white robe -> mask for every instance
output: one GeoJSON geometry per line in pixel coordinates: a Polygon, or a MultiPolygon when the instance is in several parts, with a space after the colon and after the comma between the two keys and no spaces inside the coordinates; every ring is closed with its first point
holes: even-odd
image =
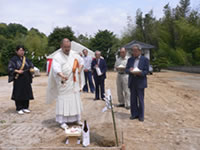
{"type": "Polygon", "coordinates": [[[79,63],[79,65],[84,65],[81,63],[83,63],[80,56],[73,51],[71,50],[69,54],[69,55],[64,54],[62,50],[60,49],[58,53],[53,57],[53,61],[51,70],[49,76],[48,80],[47,97],[47,103],[51,103],[52,101],[56,99],[56,121],[60,123],[66,122],[70,122],[79,121],[82,109],[82,104],[80,96],[80,91],[82,88],[84,84],[84,76],[82,71],[80,75],[78,73],[78,69],[76,69],[76,82],[73,81],[73,75],[72,70],[75,58],[76,59],[77,59],[79,63]],[[65,84],[61,84],[61,77],[57,76],[59,72],[61,72],[68,77],[68,79],[65,84]]]}

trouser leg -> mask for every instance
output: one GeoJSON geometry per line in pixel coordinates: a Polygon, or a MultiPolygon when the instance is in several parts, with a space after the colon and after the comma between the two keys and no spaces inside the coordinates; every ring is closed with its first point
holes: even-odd
{"type": "Polygon", "coordinates": [[[88,72],[84,72],[85,82],[85,84],[83,88],[83,91],[88,92],[88,86],[87,82],[88,76],[88,72]]]}
{"type": "Polygon", "coordinates": [[[128,87],[128,76],[127,75],[123,75],[122,81],[122,85],[123,93],[125,95],[123,95],[125,107],[130,107],[130,91],[128,87]]]}
{"type": "Polygon", "coordinates": [[[29,107],[29,100],[25,100],[27,101],[23,101],[23,109],[28,109],[29,107]]]}
{"type": "Polygon", "coordinates": [[[139,117],[140,119],[144,119],[144,89],[137,89],[138,96],[139,108],[138,106],[139,113],[139,117]]]}
{"type": "Polygon", "coordinates": [[[99,99],[99,82],[98,78],[95,78],[95,99],[99,99]]]}
{"type": "Polygon", "coordinates": [[[131,98],[131,116],[133,117],[137,117],[139,115],[138,104],[137,98],[138,94],[137,96],[137,92],[136,88],[132,87],[130,88],[131,92],[130,96],[131,98]]]}
{"type": "Polygon", "coordinates": [[[121,75],[118,74],[116,84],[117,82],[117,90],[118,100],[120,104],[124,104],[124,100],[123,91],[122,82],[121,75]]]}
{"type": "Polygon", "coordinates": [[[92,79],[92,74],[90,70],[88,73],[88,78],[90,89],[91,92],[94,92],[94,85],[92,79]]]}
{"type": "Polygon", "coordinates": [[[22,108],[23,110],[23,103],[24,102],[20,101],[15,100],[16,110],[17,111],[21,110],[22,108]]]}
{"type": "Polygon", "coordinates": [[[102,100],[105,96],[105,79],[101,77],[100,83],[101,91],[101,98],[102,100]]]}

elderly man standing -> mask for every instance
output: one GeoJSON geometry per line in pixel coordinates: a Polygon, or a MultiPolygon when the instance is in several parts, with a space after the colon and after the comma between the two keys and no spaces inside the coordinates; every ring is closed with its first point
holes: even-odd
{"type": "Polygon", "coordinates": [[[126,66],[128,59],[128,57],[126,55],[126,50],[125,48],[121,48],[120,51],[120,57],[116,60],[115,64],[115,68],[117,71],[118,72],[117,79],[116,84],[117,82],[117,92],[119,104],[116,106],[121,107],[125,107],[126,109],[130,109],[130,93],[128,87],[128,76],[125,71],[126,66]]]}
{"type": "Polygon", "coordinates": [[[148,74],[149,68],[149,60],[145,57],[141,55],[141,46],[138,44],[136,44],[132,47],[133,55],[132,57],[128,59],[128,62],[126,66],[126,71],[129,75],[128,85],[130,89],[131,97],[131,115],[130,119],[132,120],[138,118],[140,122],[141,121],[144,121],[144,89],[147,88],[147,79],[146,75],[148,74]]]}
{"type": "Polygon", "coordinates": [[[105,81],[107,68],[105,60],[102,58],[101,57],[101,52],[99,51],[95,51],[95,57],[96,57],[92,62],[91,68],[92,68],[94,80],[95,82],[95,99],[93,100],[100,100],[99,91],[101,88],[101,99],[104,100],[105,94],[104,96],[105,92],[105,81]]]}
{"type": "Polygon", "coordinates": [[[85,84],[83,88],[84,93],[85,92],[88,92],[88,82],[89,84],[90,92],[93,93],[94,93],[94,85],[92,79],[91,65],[92,61],[93,58],[90,56],[88,56],[88,51],[89,50],[85,49],[81,52],[83,52],[84,56],[82,57],[84,61],[84,72],[85,80],[85,84]]]}
{"type": "Polygon", "coordinates": [[[68,128],[67,123],[71,122],[75,122],[80,123],[81,116],[82,106],[80,95],[80,90],[82,89],[84,78],[83,72],[81,72],[81,67],[82,67],[80,55],[71,50],[71,42],[66,37],[62,42],[61,47],[58,51],[53,58],[52,68],[50,72],[48,80],[47,97],[47,102],[49,103],[56,99],[56,122],[60,123],[61,127],[61,128],[65,129],[68,128]]]}

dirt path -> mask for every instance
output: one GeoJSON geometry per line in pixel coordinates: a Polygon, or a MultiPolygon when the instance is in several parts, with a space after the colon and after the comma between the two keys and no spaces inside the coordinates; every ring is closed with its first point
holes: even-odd
{"type": "MultiPolygon", "coordinates": [[[[155,73],[148,77],[148,87],[145,92],[145,121],[142,123],[137,120],[129,120],[130,114],[128,110],[121,108],[115,108],[115,111],[117,122],[118,133],[121,140],[121,133],[123,130],[125,144],[128,150],[154,150],[158,149],[169,150],[177,149],[184,150],[200,150],[200,74],[193,74],[169,71],[164,71],[159,73],[155,73]]],[[[1,87],[0,92],[0,149],[10,149],[17,148],[26,149],[32,147],[38,148],[45,147],[58,147],[63,148],[68,146],[64,144],[65,136],[63,131],[55,121],[55,104],[49,105],[45,105],[45,98],[47,82],[47,78],[43,73],[43,75],[34,79],[33,88],[35,99],[30,105],[31,113],[21,116],[17,115],[15,109],[14,102],[10,100],[12,85],[7,83],[7,77],[0,77],[0,83],[1,87]]],[[[110,146],[114,146],[114,138],[111,114],[110,111],[102,113],[101,111],[105,104],[103,101],[93,101],[94,95],[90,93],[83,93],[82,98],[84,109],[82,119],[86,119],[90,125],[91,135],[91,143],[90,147],[110,146]]],[[[106,88],[111,88],[113,99],[115,104],[117,103],[116,86],[115,82],[117,73],[109,72],[106,82],[106,88]]]]}

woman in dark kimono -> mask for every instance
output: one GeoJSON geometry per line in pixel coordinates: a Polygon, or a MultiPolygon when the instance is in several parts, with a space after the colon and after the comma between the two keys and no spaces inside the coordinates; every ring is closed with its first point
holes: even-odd
{"type": "Polygon", "coordinates": [[[17,46],[16,51],[17,56],[12,57],[9,63],[8,68],[8,74],[9,78],[8,82],[12,82],[13,80],[13,88],[12,97],[11,99],[15,101],[16,109],[18,113],[19,114],[30,113],[29,106],[29,100],[32,100],[33,98],[32,85],[31,87],[32,79],[32,74],[34,71],[34,67],[31,61],[27,59],[24,55],[24,47],[22,46],[17,46]]]}

